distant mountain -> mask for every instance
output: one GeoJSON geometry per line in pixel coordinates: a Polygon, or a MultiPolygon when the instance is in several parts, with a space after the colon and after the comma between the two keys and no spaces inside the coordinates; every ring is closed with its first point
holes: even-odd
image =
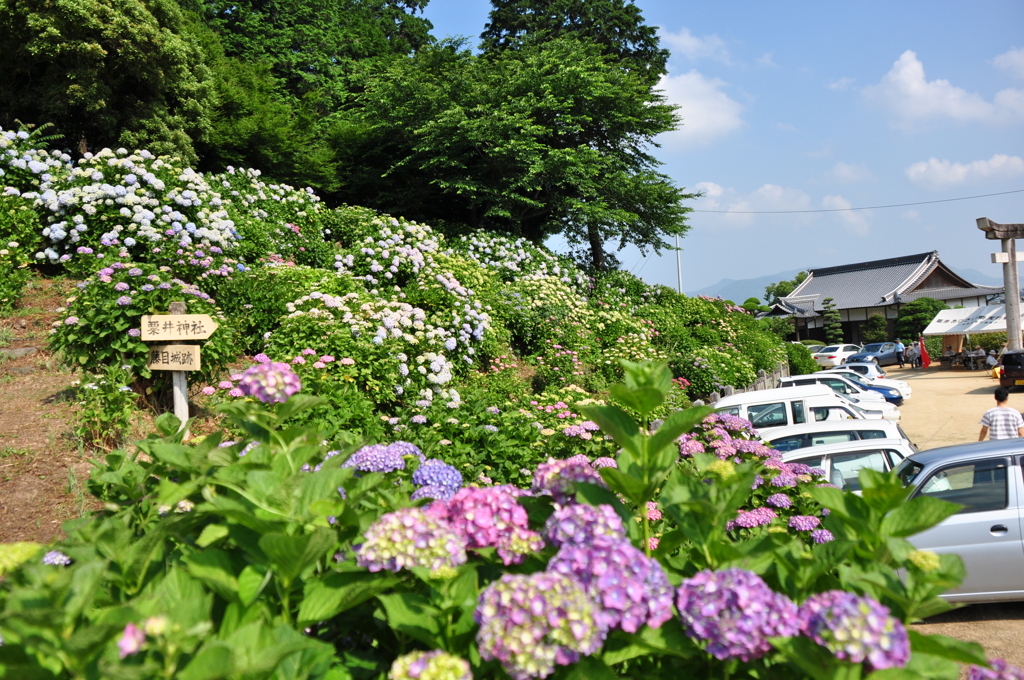
{"type": "Polygon", "coordinates": [[[692,296],[703,295],[731,300],[737,304],[741,304],[750,297],[754,297],[763,303],[766,285],[793,278],[803,269],[796,269],[755,278],[741,280],[723,279],[713,285],[687,293],[692,296]]]}
{"type": "Polygon", "coordinates": [[[972,283],[991,286],[999,286],[1003,285],[1003,280],[1001,275],[995,276],[972,269],[953,268],[955,272],[972,283]]]}

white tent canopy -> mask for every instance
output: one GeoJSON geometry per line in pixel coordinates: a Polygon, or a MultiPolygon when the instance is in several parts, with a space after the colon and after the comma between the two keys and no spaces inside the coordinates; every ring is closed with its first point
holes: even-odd
{"type": "MultiPolygon", "coordinates": [[[[1006,313],[1004,305],[993,305],[989,306],[941,310],[923,332],[924,335],[971,335],[1006,331],[1006,313]]],[[[1024,312],[1021,319],[1024,321],[1024,312]]]]}

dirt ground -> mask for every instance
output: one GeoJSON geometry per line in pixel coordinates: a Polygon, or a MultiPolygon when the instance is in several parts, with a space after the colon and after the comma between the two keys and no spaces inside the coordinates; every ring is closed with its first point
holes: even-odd
{"type": "MultiPolygon", "coordinates": [[[[912,441],[922,450],[977,441],[980,429],[980,418],[984,412],[995,405],[993,394],[999,383],[986,372],[942,368],[934,365],[927,370],[897,369],[885,368],[889,377],[906,381],[914,388],[914,395],[901,408],[901,425],[912,441]]],[[[949,636],[983,645],[990,658],[1003,658],[1017,666],[1024,667],[1024,647],[1019,643],[1024,637],[1024,602],[1014,603],[987,604],[964,607],[933,618],[916,627],[923,632],[949,636]]],[[[1024,410],[1024,392],[1017,388],[1010,393],[1009,405],[1024,410]]]]}

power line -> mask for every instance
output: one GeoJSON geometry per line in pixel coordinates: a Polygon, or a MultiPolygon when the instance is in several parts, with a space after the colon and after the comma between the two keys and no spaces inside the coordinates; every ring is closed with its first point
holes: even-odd
{"type": "Polygon", "coordinates": [[[1024,192],[1024,189],[964,197],[928,201],[848,208],[824,209],[794,210],[752,211],[714,210],[693,209],[693,212],[702,213],[747,214],[785,214],[818,213],[839,212],[904,207],[950,202],[1005,195],[1024,192]]]}

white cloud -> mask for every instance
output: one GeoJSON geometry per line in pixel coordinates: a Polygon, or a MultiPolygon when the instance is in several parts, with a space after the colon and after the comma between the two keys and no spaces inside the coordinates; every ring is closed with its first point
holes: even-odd
{"type": "MultiPolygon", "coordinates": [[[[811,198],[801,190],[773,184],[765,184],[753,192],[742,194],[731,188],[726,188],[712,182],[700,182],[694,188],[707,193],[694,207],[700,210],[724,211],[715,217],[721,217],[727,224],[733,226],[750,226],[759,217],[767,217],[763,215],[748,214],[757,211],[809,210],[813,208],[811,198]]],[[[805,216],[791,215],[781,215],[791,222],[805,216]]]]}
{"type": "Polygon", "coordinates": [[[902,214],[904,219],[910,221],[920,222],[920,215],[918,211],[914,209],[909,209],[902,214]]]}
{"type": "Polygon", "coordinates": [[[867,219],[868,215],[862,211],[851,211],[852,204],[840,195],[825,195],[822,200],[822,207],[826,209],[843,211],[836,214],[853,234],[861,236],[865,235],[871,230],[867,219]]]}
{"type": "Polygon", "coordinates": [[[978,160],[968,163],[955,163],[933,157],[927,161],[923,161],[912,164],[905,171],[908,178],[916,184],[932,188],[943,188],[986,179],[1004,179],[1024,174],[1024,159],[1018,156],[1010,156],[1003,154],[997,154],[986,160],[978,160]]]}
{"type": "Polygon", "coordinates": [[[854,83],[854,79],[848,77],[844,77],[828,83],[828,88],[837,91],[844,91],[850,88],[850,86],[854,83]]]}
{"type": "Polygon", "coordinates": [[[723,92],[726,82],[716,78],[707,78],[694,69],[686,74],[664,76],[658,86],[664,92],[668,102],[679,107],[678,113],[682,119],[682,126],[678,130],[659,136],[659,142],[668,145],[690,146],[709,143],[742,127],[744,123],[741,116],[744,107],[723,92]]]}
{"type": "Polygon", "coordinates": [[[798,128],[792,124],[781,122],[777,122],[776,126],[778,129],[790,132],[797,132],[798,128]]]}
{"type": "Polygon", "coordinates": [[[918,122],[939,118],[945,118],[966,122],[976,122],[1005,125],[1024,121],[1024,91],[1010,88],[998,92],[990,103],[977,93],[970,93],[946,80],[926,80],[924,66],[913,51],[907,49],[878,84],[864,88],[863,93],[867,100],[880,106],[890,112],[894,127],[913,129],[918,122]]]}
{"type": "Polygon", "coordinates": [[[1008,72],[1014,77],[1020,79],[1024,79],[1024,48],[1014,48],[996,57],[993,61],[995,66],[1008,72]]]}
{"type": "Polygon", "coordinates": [[[687,27],[682,27],[678,33],[662,30],[660,34],[661,39],[667,44],[673,55],[679,54],[690,59],[711,58],[726,63],[730,63],[730,56],[723,40],[714,34],[702,37],[694,36],[687,27]]]}
{"type": "Polygon", "coordinates": [[[830,171],[826,174],[826,179],[833,182],[844,183],[853,183],[873,180],[874,176],[866,166],[862,164],[850,164],[843,162],[837,162],[830,171]]]}
{"type": "Polygon", "coordinates": [[[763,55],[757,59],[757,64],[768,67],[778,67],[778,65],[773,59],[773,55],[771,52],[767,52],[763,55]]]}

